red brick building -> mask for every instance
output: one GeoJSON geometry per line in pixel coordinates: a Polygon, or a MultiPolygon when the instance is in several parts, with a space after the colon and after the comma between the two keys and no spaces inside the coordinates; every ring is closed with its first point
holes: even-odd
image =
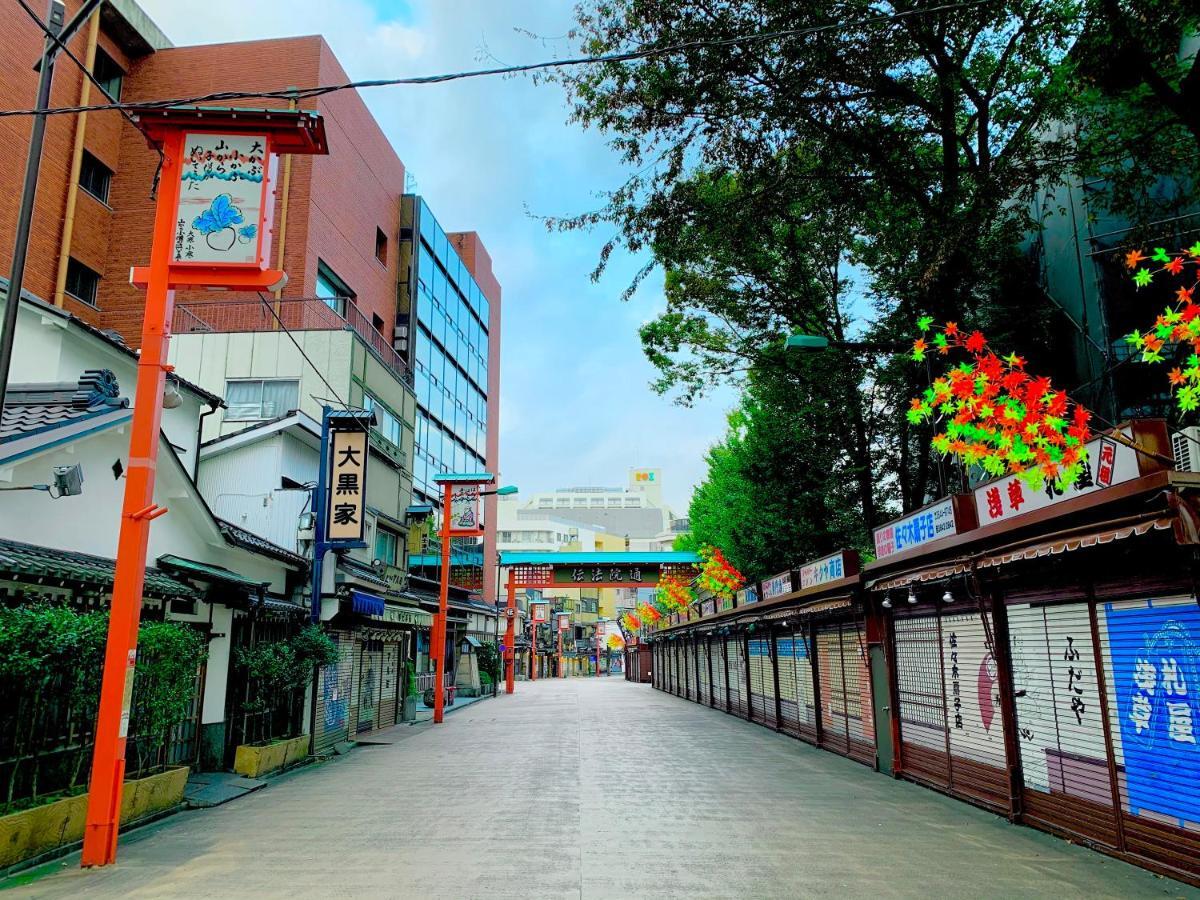
{"type": "MultiPolygon", "coordinates": [[[[408,367],[417,365],[397,307],[409,260],[402,255],[401,210],[406,168],[356,91],[341,91],[300,103],[323,115],[329,147],[328,156],[303,156],[282,160],[276,185],[275,231],[272,254],[289,276],[282,298],[340,297],[334,304],[349,326],[382,354],[394,350],[408,367]]],[[[24,289],[102,328],[115,330],[133,347],[140,342],[143,293],[129,284],[130,267],[148,262],[153,219],[152,187],[158,158],[141,133],[115,110],[55,116],[49,118],[24,289]]],[[[175,48],[132,0],[107,0],[70,42],[71,51],[89,63],[110,94],[123,102],[196,97],[222,90],[269,91],[346,82],[350,80],[322,36],[313,36],[175,48]]],[[[476,232],[449,233],[455,251],[487,299],[485,371],[474,380],[486,397],[485,439],[473,448],[492,472],[498,469],[499,326],[501,293],[487,252],[476,232]]],[[[28,108],[35,102],[37,76],[31,65],[41,51],[42,33],[16,6],[4,13],[0,50],[11,63],[0,76],[0,108],[28,108]]],[[[0,231],[13,234],[31,121],[28,117],[0,118],[0,137],[11,158],[0,169],[0,231]]],[[[68,57],[59,56],[51,106],[72,106],[107,102],[68,57]]],[[[207,292],[179,292],[175,305],[228,300],[230,312],[251,310],[259,298],[207,292]]],[[[288,100],[252,99],[231,104],[248,107],[286,107],[288,100]]],[[[216,327],[224,331],[262,328],[236,320],[238,313],[216,327]]],[[[13,247],[0,245],[0,274],[8,275],[13,247]]],[[[80,0],[66,0],[68,17],[80,7],[80,0]]]]}

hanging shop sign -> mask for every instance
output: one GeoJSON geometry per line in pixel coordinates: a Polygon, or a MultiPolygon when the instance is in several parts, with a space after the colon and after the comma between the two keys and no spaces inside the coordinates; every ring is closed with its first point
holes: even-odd
{"type": "Polygon", "coordinates": [[[556,613],[557,627],[558,632],[569,630],[570,624],[570,614],[563,612],[556,613]]]}
{"type": "Polygon", "coordinates": [[[1019,475],[1013,475],[981,485],[974,492],[974,501],[979,523],[985,525],[1001,521],[1008,521],[1085,494],[1093,493],[1136,478],[1140,475],[1138,452],[1133,448],[1110,437],[1102,437],[1087,443],[1087,457],[1083,463],[1083,471],[1072,485],[1060,485],[1052,478],[1042,479],[1041,484],[1033,486],[1019,475]]]}
{"type": "Polygon", "coordinates": [[[327,494],[325,507],[327,511],[326,543],[332,547],[362,543],[365,531],[365,494],[368,451],[366,431],[360,427],[353,430],[330,430],[329,435],[329,454],[330,476],[327,480],[327,494]]]}
{"type": "Polygon", "coordinates": [[[788,571],[762,581],[762,600],[768,600],[789,593],[793,590],[792,581],[792,571],[788,571]]]}
{"type": "Polygon", "coordinates": [[[549,604],[545,602],[540,601],[530,603],[530,610],[531,620],[535,625],[548,622],[549,608],[549,604]]]}
{"type": "Polygon", "coordinates": [[[942,538],[970,530],[976,526],[973,506],[968,495],[946,497],[909,515],[889,523],[873,531],[877,559],[925,545],[942,538]]]}
{"type": "Polygon", "coordinates": [[[453,485],[451,492],[450,523],[451,533],[457,535],[477,535],[482,533],[482,524],[480,514],[481,489],[479,484],[453,485]]]}
{"type": "Polygon", "coordinates": [[[806,564],[799,569],[800,590],[816,587],[857,574],[859,567],[858,554],[854,551],[842,550],[823,558],[806,564]]]}
{"type": "Polygon", "coordinates": [[[257,135],[190,132],[185,134],[172,263],[180,265],[251,267],[265,269],[270,251],[271,219],[274,207],[272,189],[274,156],[270,155],[270,138],[266,133],[257,135]]]}
{"type": "Polygon", "coordinates": [[[431,613],[417,609],[398,607],[387,605],[383,612],[383,621],[392,624],[409,625],[426,628],[431,627],[433,618],[431,613]]]}

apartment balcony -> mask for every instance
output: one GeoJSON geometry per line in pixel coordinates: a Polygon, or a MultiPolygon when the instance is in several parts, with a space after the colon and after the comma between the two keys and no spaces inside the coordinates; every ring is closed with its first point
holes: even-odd
{"type": "Polygon", "coordinates": [[[289,332],[346,330],[353,332],[376,358],[404,384],[412,386],[413,379],[411,370],[386,337],[377,330],[354,304],[343,298],[285,298],[268,300],[252,299],[184,302],[176,305],[172,323],[172,334],[237,333],[272,332],[285,329],[289,332]]]}

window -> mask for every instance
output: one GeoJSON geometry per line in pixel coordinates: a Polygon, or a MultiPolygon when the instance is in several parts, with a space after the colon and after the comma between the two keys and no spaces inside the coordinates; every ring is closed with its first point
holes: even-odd
{"type": "Polygon", "coordinates": [[[342,305],[341,300],[354,300],[355,294],[323,261],[319,261],[316,283],[316,296],[324,301],[336,311],[342,312],[342,305]]]}
{"type": "Polygon", "coordinates": [[[243,379],[226,381],[226,400],[228,408],[225,415],[226,421],[251,421],[277,417],[298,407],[299,395],[299,380],[285,380],[243,379]]]}
{"type": "Polygon", "coordinates": [[[79,179],[79,186],[104,204],[108,202],[109,193],[112,171],[90,153],[83,150],[79,179]]]}
{"type": "Polygon", "coordinates": [[[375,413],[377,423],[374,429],[383,437],[398,448],[402,448],[402,422],[395,416],[375,398],[369,394],[364,394],[364,408],[375,413]]]}
{"type": "Polygon", "coordinates": [[[377,527],[374,552],[375,558],[387,565],[397,566],[399,539],[396,533],[381,527],[377,527]]]}
{"type": "Polygon", "coordinates": [[[78,300],[92,306],[96,306],[100,275],[71,256],[68,261],[65,286],[66,293],[78,300]]]}
{"type": "Polygon", "coordinates": [[[387,236],[382,229],[377,227],[376,231],[375,246],[375,255],[379,262],[385,265],[387,264],[388,244],[387,236]]]}
{"type": "Polygon", "coordinates": [[[93,70],[93,74],[106,94],[114,101],[120,100],[123,82],[124,72],[110,56],[101,49],[97,48],[93,70]]]}

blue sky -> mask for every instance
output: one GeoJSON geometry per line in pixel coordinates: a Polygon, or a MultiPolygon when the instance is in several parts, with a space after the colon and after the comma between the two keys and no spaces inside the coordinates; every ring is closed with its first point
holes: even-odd
{"type": "MultiPolygon", "coordinates": [[[[598,285],[588,279],[609,232],[552,234],[535,217],[577,213],[601,205],[597,193],[621,184],[624,171],[601,137],[568,123],[563,93],[554,85],[536,86],[524,78],[488,78],[431,86],[383,88],[365,92],[363,96],[446,230],[478,230],[492,256],[504,293],[501,407],[501,474],[526,494],[572,484],[625,484],[628,466],[661,466],[667,499],[678,512],[685,512],[692,485],[704,477],[703,453],[721,434],[733,394],[728,388],[686,410],[651,392],[652,370],[641,353],[636,329],[663,307],[661,273],[650,278],[628,304],[619,299],[640,260],[617,256],[598,285]]],[[[204,19],[178,0],[138,0],[176,45],[318,33],[325,36],[353,80],[434,73],[575,55],[564,36],[572,24],[571,3],[560,0],[419,0],[404,3],[381,0],[206,0],[204,19]],[[537,41],[516,29],[548,37],[537,41]]]]}

